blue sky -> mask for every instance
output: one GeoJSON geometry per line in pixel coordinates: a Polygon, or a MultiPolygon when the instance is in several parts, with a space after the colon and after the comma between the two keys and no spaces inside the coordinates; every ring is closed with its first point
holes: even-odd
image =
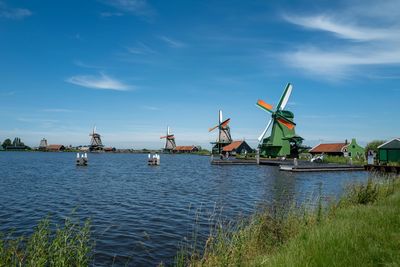
{"type": "Polygon", "coordinates": [[[0,139],[18,136],[29,145],[37,146],[41,138],[46,137],[49,143],[83,145],[89,142],[89,131],[96,124],[106,146],[143,148],[158,148],[163,146],[163,140],[158,139],[170,125],[178,145],[198,144],[207,147],[217,136],[206,131],[217,122],[219,109],[223,110],[225,117],[230,117],[232,136],[236,139],[246,138],[253,146],[269,119],[269,115],[254,106],[258,98],[276,105],[286,83],[292,82],[294,89],[287,108],[295,113],[296,132],[306,139],[305,144],[341,141],[355,137],[363,144],[373,139],[388,139],[400,136],[400,87],[398,83],[400,79],[400,1],[383,1],[187,1],[115,0],[59,1],[41,0],[22,1],[0,0],[0,139]]]}

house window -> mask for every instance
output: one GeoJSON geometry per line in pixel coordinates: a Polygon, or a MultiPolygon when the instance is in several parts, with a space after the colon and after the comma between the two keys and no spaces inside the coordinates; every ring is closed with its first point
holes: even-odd
{"type": "Polygon", "coordinates": [[[351,157],[351,152],[350,153],[349,151],[348,156],[351,157]]]}
{"type": "Polygon", "coordinates": [[[352,145],[353,150],[355,147],[355,145],[352,145]]]}

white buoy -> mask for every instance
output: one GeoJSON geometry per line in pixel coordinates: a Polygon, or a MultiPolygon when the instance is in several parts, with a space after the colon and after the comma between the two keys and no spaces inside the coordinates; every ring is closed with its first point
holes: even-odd
{"type": "Polygon", "coordinates": [[[79,152],[78,154],[77,152],[77,158],[81,157],[80,156],[79,152]]]}
{"type": "Polygon", "coordinates": [[[85,151],[84,156],[84,158],[87,158],[87,153],[85,151]]]}

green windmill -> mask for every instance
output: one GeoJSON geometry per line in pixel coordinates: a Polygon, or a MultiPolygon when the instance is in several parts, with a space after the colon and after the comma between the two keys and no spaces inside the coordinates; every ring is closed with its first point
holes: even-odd
{"type": "Polygon", "coordinates": [[[273,110],[273,106],[261,100],[257,100],[257,106],[271,114],[271,118],[266,127],[258,139],[259,143],[260,155],[266,157],[274,157],[272,158],[281,157],[298,157],[299,152],[303,139],[303,138],[295,134],[295,130],[294,115],[291,111],[285,110],[287,104],[292,91],[293,87],[290,83],[288,83],[282,95],[275,111],[273,110]],[[264,138],[271,125],[273,126],[269,137],[264,138]]]}

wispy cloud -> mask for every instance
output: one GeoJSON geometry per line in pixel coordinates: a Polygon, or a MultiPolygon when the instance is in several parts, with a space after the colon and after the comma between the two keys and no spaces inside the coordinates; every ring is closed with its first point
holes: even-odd
{"type": "Polygon", "coordinates": [[[186,44],[182,42],[171,38],[166,36],[159,36],[159,38],[163,41],[169,46],[173,48],[180,48],[186,46],[186,44]]]}
{"type": "Polygon", "coordinates": [[[79,60],[74,60],[73,62],[76,66],[89,69],[104,69],[104,67],[96,65],[90,64],[88,64],[79,60]]]}
{"type": "Polygon", "coordinates": [[[305,17],[284,15],[284,19],[294,24],[307,28],[316,30],[325,31],[335,34],[337,37],[347,39],[358,41],[383,40],[392,39],[396,39],[400,38],[396,34],[400,33],[398,29],[376,28],[370,27],[366,27],[353,25],[339,21],[335,17],[331,17],[326,15],[320,15],[305,17]]]}
{"type": "Polygon", "coordinates": [[[119,12],[102,12],[101,11],[100,16],[105,18],[110,17],[119,17],[124,15],[123,13],[119,12]]]}
{"type": "Polygon", "coordinates": [[[126,91],[130,89],[131,89],[131,87],[118,80],[115,79],[102,73],[101,72],[100,76],[86,75],[81,75],[73,76],[67,79],[66,81],[72,84],[92,89],[107,90],[126,91]]]}
{"type": "MultiPolygon", "coordinates": [[[[304,29],[332,34],[337,39],[327,44],[325,36],[321,36],[322,42],[315,42],[297,47],[293,51],[284,53],[281,58],[289,65],[293,67],[303,69],[306,73],[322,75],[329,79],[345,78],[352,75],[361,73],[360,68],[364,66],[375,66],[396,65],[400,64],[400,25],[396,22],[387,19],[387,17],[391,17],[396,10],[400,9],[400,2],[397,1],[397,9],[393,11],[386,9],[387,13],[378,12],[374,13],[374,10],[381,10],[375,4],[371,3],[369,12],[365,12],[369,17],[374,16],[373,23],[364,16],[362,12],[356,12],[358,6],[352,6],[348,8],[354,12],[347,12],[343,10],[337,10],[337,12],[328,14],[317,14],[309,16],[289,15],[282,16],[288,22],[300,26],[304,29]]],[[[368,3],[362,2],[362,8],[364,11],[368,3]]],[[[387,1],[393,4],[393,1],[387,1]]]]}
{"type": "MultiPolygon", "coordinates": [[[[133,14],[138,16],[149,17],[147,18],[154,16],[155,12],[154,11],[151,7],[146,0],[100,0],[101,2],[105,4],[113,7],[121,11],[120,13],[123,14],[122,12],[133,14]]],[[[118,13],[112,12],[103,12],[103,14],[108,15],[118,16],[118,13]]]]}
{"type": "Polygon", "coordinates": [[[55,113],[69,113],[77,111],[75,110],[68,109],[54,108],[48,108],[50,109],[45,109],[41,110],[44,112],[55,113]]]}
{"type": "Polygon", "coordinates": [[[142,108],[146,110],[153,111],[159,111],[160,109],[160,108],[153,106],[143,106],[142,108]]]}
{"type": "Polygon", "coordinates": [[[21,8],[12,8],[8,6],[2,1],[0,1],[0,18],[11,19],[19,20],[17,19],[23,19],[32,15],[32,13],[29,9],[21,8]]]}
{"type": "Polygon", "coordinates": [[[6,96],[4,97],[8,96],[12,96],[16,93],[14,91],[10,91],[8,92],[0,93],[0,96],[6,96]]]}
{"type": "Polygon", "coordinates": [[[151,47],[146,44],[142,42],[137,42],[136,45],[128,47],[126,47],[126,49],[129,53],[134,54],[140,55],[149,54],[155,54],[156,52],[151,47]]]}

